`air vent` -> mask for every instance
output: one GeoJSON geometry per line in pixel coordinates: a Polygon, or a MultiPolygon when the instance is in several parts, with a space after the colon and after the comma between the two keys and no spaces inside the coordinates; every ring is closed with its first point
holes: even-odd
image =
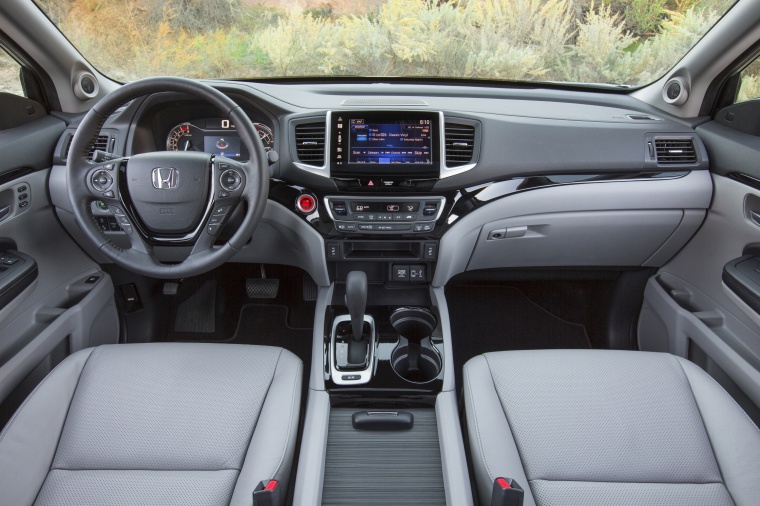
{"type": "Polygon", "coordinates": [[[323,166],[325,158],[325,123],[306,123],[295,126],[295,139],[297,156],[300,162],[315,166],[323,166]]]}
{"type": "Polygon", "coordinates": [[[447,123],[445,125],[445,145],[446,167],[456,167],[468,164],[472,162],[474,152],[475,136],[475,127],[471,125],[447,123]]]}
{"type": "MultiPolygon", "coordinates": [[[[109,134],[99,134],[94,143],[90,147],[87,154],[88,159],[92,157],[93,153],[97,150],[109,152],[109,134]]],[[[68,157],[70,149],[73,139],[73,133],[69,138],[65,151],[63,159],[66,160],[68,157]]]]}
{"type": "Polygon", "coordinates": [[[693,140],[688,138],[672,139],[659,138],[654,140],[655,146],[655,152],[656,160],[659,165],[680,165],[697,163],[697,156],[693,140]]]}

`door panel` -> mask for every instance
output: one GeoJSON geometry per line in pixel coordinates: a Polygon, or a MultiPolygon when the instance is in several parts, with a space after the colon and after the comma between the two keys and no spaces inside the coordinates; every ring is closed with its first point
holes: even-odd
{"type": "MultiPolygon", "coordinates": [[[[696,129],[706,146],[713,174],[714,194],[705,222],[689,243],[651,279],[647,288],[639,324],[639,344],[642,350],[667,351],[695,360],[708,370],[743,406],[756,420],[760,415],[760,315],[724,282],[724,267],[749,252],[747,247],[760,241],[760,221],[755,220],[752,211],[760,212],[760,181],[754,185],[755,178],[760,179],[760,137],[747,133],[744,121],[740,131],[722,122],[713,121],[696,129]]],[[[735,113],[740,106],[755,108],[756,104],[731,106],[735,113]]]]}
{"type": "MultiPolygon", "coordinates": [[[[0,403],[15,391],[13,399],[22,398],[18,391],[27,391],[59,361],[69,353],[88,346],[118,342],[119,326],[111,280],[99,267],[67,234],[56,217],[49,198],[48,183],[54,148],[65,128],[62,121],[46,115],[0,131],[0,258],[17,259],[12,265],[5,265],[0,259],[0,286],[3,274],[9,277],[14,269],[35,267],[36,277],[18,277],[18,284],[0,299],[0,403]]],[[[0,427],[8,419],[15,407],[13,401],[0,405],[0,427]]],[[[4,98],[0,95],[0,108],[4,98]]]]}

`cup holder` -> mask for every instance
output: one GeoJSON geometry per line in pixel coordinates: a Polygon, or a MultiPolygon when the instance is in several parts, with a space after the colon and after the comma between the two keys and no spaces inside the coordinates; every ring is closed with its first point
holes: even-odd
{"type": "Polygon", "coordinates": [[[390,322],[394,329],[402,336],[391,355],[391,365],[394,371],[405,380],[415,383],[426,383],[435,379],[440,373],[442,369],[442,361],[439,353],[432,345],[430,337],[437,324],[437,319],[434,314],[424,308],[399,308],[390,315],[390,322]]]}
{"type": "Polygon", "coordinates": [[[433,380],[440,374],[442,367],[442,360],[437,350],[430,346],[428,338],[419,348],[419,355],[416,368],[410,369],[409,347],[406,343],[402,345],[403,339],[391,354],[391,365],[394,371],[402,378],[413,383],[426,383],[433,380]]]}

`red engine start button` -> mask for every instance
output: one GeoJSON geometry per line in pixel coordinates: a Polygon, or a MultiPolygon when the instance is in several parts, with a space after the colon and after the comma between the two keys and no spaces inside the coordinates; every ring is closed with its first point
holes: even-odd
{"type": "Polygon", "coordinates": [[[316,198],[312,195],[308,194],[302,194],[297,198],[296,205],[298,210],[304,214],[308,214],[313,213],[317,206],[316,198]]]}

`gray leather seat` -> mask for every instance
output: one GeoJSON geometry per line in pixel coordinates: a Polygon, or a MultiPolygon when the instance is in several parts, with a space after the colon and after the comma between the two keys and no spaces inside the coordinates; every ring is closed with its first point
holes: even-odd
{"type": "Polygon", "coordinates": [[[464,366],[464,387],[467,427],[480,504],[489,504],[495,477],[514,478],[525,490],[525,505],[690,505],[760,505],[760,431],[726,392],[703,369],[686,360],[668,354],[595,350],[549,350],[491,353],[473,358],[464,366]]]}
{"type": "Polygon", "coordinates": [[[289,478],[299,418],[302,372],[302,362],[289,351],[272,347],[223,344],[155,344],[106,345],[74,353],[55,368],[21,406],[0,435],[0,503],[14,506],[33,505],[252,505],[252,493],[259,481],[278,480],[284,488],[289,478]]]}

